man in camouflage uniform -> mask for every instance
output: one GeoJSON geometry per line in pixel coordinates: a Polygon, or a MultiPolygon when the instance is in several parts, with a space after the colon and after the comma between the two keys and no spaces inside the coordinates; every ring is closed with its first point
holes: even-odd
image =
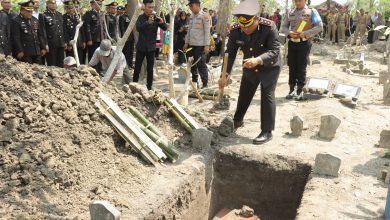
{"type": "Polygon", "coordinates": [[[338,38],[338,42],[341,42],[345,41],[345,33],[347,25],[348,19],[348,17],[346,13],[344,8],[341,8],[339,14],[337,18],[337,28],[338,38]]]}
{"type": "Polygon", "coordinates": [[[358,36],[359,37],[361,41],[364,36],[366,32],[367,26],[369,19],[368,15],[365,14],[364,9],[360,9],[357,20],[357,25],[356,30],[354,36],[353,43],[354,45],[357,41],[358,36]]]}
{"type": "Polygon", "coordinates": [[[328,19],[327,17],[328,23],[328,37],[329,41],[335,42],[336,40],[336,34],[337,26],[336,22],[337,18],[337,9],[333,10],[335,11],[331,11],[328,15],[328,19]]]}

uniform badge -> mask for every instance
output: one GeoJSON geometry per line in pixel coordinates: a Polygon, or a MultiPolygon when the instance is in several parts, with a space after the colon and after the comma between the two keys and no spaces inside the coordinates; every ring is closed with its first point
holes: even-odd
{"type": "Polygon", "coordinates": [[[26,33],[27,35],[28,32],[25,28],[24,33],[26,33]]]}

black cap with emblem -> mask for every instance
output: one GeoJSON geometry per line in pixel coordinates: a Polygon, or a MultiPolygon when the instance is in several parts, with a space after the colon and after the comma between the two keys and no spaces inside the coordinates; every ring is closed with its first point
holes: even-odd
{"type": "Polygon", "coordinates": [[[74,4],[74,1],[72,0],[67,0],[62,3],[66,6],[70,6],[74,4]]]}
{"type": "Polygon", "coordinates": [[[123,6],[119,6],[118,5],[117,10],[125,10],[125,7],[123,6]]]}
{"type": "Polygon", "coordinates": [[[189,0],[189,3],[186,5],[189,5],[195,3],[199,3],[200,4],[201,3],[200,0],[189,0]]]}
{"type": "Polygon", "coordinates": [[[27,1],[25,2],[21,2],[17,3],[19,4],[21,9],[24,9],[28,11],[33,11],[33,7],[34,3],[33,1],[27,1]]]}
{"type": "Polygon", "coordinates": [[[259,13],[259,10],[260,6],[258,0],[246,0],[240,2],[233,11],[232,14],[237,17],[237,23],[242,27],[248,27],[253,24],[255,16],[259,13]]]}
{"type": "Polygon", "coordinates": [[[108,4],[106,4],[106,6],[115,7],[119,6],[118,5],[118,3],[114,1],[108,4]]]}

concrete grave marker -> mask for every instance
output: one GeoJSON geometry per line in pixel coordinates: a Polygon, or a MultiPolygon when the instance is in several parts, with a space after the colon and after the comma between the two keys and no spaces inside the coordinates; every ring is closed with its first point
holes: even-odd
{"type": "Polygon", "coordinates": [[[192,137],[192,146],[195,148],[202,148],[200,149],[206,148],[210,148],[211,143],[213,135],[213,132],[210,131],[205,128],[201,128],[193,130],[192,137]]]}
{"type": "Polygon", "coordinates": [[[390,130],[383,130],[380,135],[379,147],[380,146],[382,148],[390,148],[390,130]]]}
{"type": "Polygon", "coordinates": [[[386,81],[388,82],[384,83],[383,88],[384,86],[383,91],[383,96],[384,104],[389,105],[390,105],[390,81],[386,81]]]}
{"type": "Polygon", "coordinates": [[[112,205],[107,201],[95,201],[89,205],[91,220],[118,220],[120,219],[120,215],[121,213],[112,205]]]}
{"type": "Polygon", "coordinates": [[[341,165],[341,159],[337,157],[330,154],[322,153],[316,155],[314,169],[314,173],[322,175],[326,175],[336,177],[338,177],[338,173],[341,165]]]}
{"type": "Polygon", "coordinates": [[[319,136],[322,138],[331,139],[335,137],[336,131],[340,124],[341,124],[341,120],[335,116],[333,115],[325,115],[321,116],[321,123],[320,127],[319,136]]]}
{"type": "Polygon", "coordinates": [[[298,115],[296,116],[294,116],[290,121],[290,125],[293,137],[294,136],[300,136],[302,134],[303,126],[303,119],[298,115]]]}

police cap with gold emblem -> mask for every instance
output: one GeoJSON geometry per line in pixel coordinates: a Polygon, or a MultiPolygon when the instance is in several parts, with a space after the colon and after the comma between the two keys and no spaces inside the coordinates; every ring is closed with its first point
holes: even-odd
{"type": "Polygon", "coordinates": [[[256,16],[259,12],[260,5],[259,4],[258,0],[246,0],[240,2],[233,11],[232,14],[237,17],[237,22],[240,27],[247,27],[251,26],[254,22],[256,16]]]}
{"type": "Polygon", "coordinates": [[[28,1],[24,2],[21,2],[17,3],[20,5],[20,8],[28,11],[33,11],[33,7],[34,3],[33,1],[28,1]]]}
{"type": "Polygon", "coordinates": [[[118,5],[117,10],[125,10],[125,7],[123,6],[119,6],[118,5]]]}
{"type": "Polygon", "coordinates": [[[74,4],[74,1],[72,0],[67,0],[62,3],[66,6],[70,6],[74,4]]]}
{"type": "Polygon", "coordinates": [[[118,5],[118,3],[114,1],[108,4],[106,4],[106,6],[115,7],[119,6],[118,5]]]}

